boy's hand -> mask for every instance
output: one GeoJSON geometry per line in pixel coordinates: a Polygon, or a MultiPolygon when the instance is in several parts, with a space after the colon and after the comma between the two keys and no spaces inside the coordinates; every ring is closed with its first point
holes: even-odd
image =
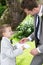
{"type": "Polygon", "coordinates": [[[19,43],[22,43],[20,44],[27,42],[28,40],[28,38],[24,38],[20,40],[19,43]]]}
{"type": "Polygon", "coordinates": [[[30,53],[35,56],[36,55],[39,53],[36,47],[35,49],[31,50],[31,52],[30,53]]]}
{"type": "Polygon", "coordinates": [[[24,50],[27,49],[23,46],[20,47],[24,50]]]}

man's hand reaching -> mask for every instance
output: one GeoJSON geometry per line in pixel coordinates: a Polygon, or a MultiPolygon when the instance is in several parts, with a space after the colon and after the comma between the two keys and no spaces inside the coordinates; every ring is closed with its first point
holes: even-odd
{"type": "Polygon", "coordinates": [[[28,40],[28,38],[24,38],[20,40],[19,43],[22,43],[20,44],[27,42],[28,40]]]}

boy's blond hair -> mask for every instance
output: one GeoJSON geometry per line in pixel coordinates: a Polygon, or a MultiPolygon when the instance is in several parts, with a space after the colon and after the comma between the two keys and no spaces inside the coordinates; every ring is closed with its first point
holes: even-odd
{"type": "Polygon", "coordinates": [[[2,33],[5,32],[5,28],[10,27],[11,27],[10,24],[5,24],[1,26],[0,27],[0,36],[2,36],[2,33]]]}

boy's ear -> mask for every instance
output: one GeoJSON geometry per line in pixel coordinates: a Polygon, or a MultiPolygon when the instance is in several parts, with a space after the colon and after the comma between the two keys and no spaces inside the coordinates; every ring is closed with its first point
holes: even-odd
{"type": "Polygon", "coordinates": [[[2,33],[2,35],[5,35],[5,33],[2,33]]]}
{"type": "Polygon", "coordinates": [[[24,11],[26,14],[30,14],[31,10],[27,9],[24,9],[24,11]]]}

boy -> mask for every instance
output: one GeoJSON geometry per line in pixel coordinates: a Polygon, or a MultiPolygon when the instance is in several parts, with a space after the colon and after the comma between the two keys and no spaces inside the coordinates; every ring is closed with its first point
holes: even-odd
{"type": "Polygon", "coordinates": [[[14,45],[14,48],[11,44],[10,40],[9,39],[13,33],[10,25],[6,24],[2,26],[1,31],[2,35],[1,46],[1,65],[16,65],[16,58],[15,60],[16,56],[17,56],[22,53],[25,48],[23,46],[17,49],[17,47],[16,49],[14,45]]]}

